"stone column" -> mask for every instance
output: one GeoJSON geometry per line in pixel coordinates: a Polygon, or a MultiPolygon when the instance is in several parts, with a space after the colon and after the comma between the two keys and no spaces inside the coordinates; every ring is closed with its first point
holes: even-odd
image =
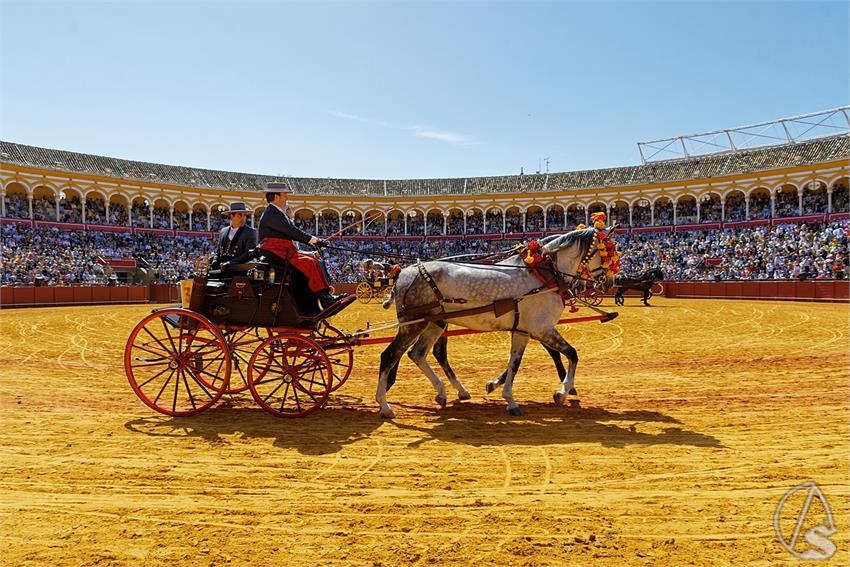
{"type": "Polygon", "coordinates": [[[28,210],[29,218],[30,220],[34,220],[33,211],[33,197],[32,195],[28,195],[28,210]]]}

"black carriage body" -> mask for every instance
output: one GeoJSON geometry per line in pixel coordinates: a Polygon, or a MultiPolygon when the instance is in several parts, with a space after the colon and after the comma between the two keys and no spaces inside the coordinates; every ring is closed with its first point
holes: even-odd
{"type": "Polygon", "coordinates": [[[290,266],[272,268],[246,276],[235,276],[228,278],[210,278],[196,277],[194,281],[190,309],[204,315],[214,324],[270,328],[277,327],[310,328],[317,323],[315,316],[320,310],[314,294],[310,291],[304,276],[290,266]]]}

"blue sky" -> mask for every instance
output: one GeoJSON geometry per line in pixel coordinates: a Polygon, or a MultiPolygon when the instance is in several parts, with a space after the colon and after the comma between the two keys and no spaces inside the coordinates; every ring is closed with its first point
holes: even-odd
{"type": "Polygon", "coordinates": [[[754,123],[848,104],[848,2],[550,2],[546,3],[210,2],[2,2],[0,50],[0,135],[7,141],[148,161],[259,173],[325,177],[378,178],[458,177],[532,172],[549,156],[551,172],[640,163],[636,142],[754,123]]]}

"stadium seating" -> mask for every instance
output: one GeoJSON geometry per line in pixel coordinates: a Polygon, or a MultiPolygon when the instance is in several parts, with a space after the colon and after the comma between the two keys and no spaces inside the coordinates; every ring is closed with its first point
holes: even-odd
{"type": "MultiPolygon", "coordinates": [[[[692,231],[649,233],[621,233],[617,235],[626,273],[638,273],[650,267],[660,266],[667,279],[685,280],[730,279],[848,278],[848,240],[850,221],[838,221],[827,224],[792,224],[692,231]]],[[[215,251],[216,238],[204,236],[197,237],[37,228],[21,224],[7,224],[0,227],[0,284],[5,285],[31,285],[38,275],[51,285],[104,283],[108,274],[104,259],[134,258],[152,274],[156,283],[174,283],[191,275],[195,260],[215,251]]],[[[351,242],[336,240],[342,247],[357,249],[360,253],[333,251],[328,252],[327,264],[333,281],[341,283],[359,281],[357,267],[365,254],[378,253],[411,255],[424,258],[502,250],[512,247],[521,240],[494,240],[489,239],[390,241],[379,239],[351,242]]]]}

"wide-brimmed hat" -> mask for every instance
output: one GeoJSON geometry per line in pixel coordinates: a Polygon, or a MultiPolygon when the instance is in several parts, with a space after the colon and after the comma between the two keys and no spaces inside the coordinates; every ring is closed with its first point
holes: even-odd
{"type": "Polygon", "coordinates": [[[288,183],[284,181],[277,181],[273,182],[268,182],[266,190],[267,193],[289,193],[290,189],[288,183]]]}
{"type": "Polygon", "coordinates": [[[230,204],[230,208],[227,214],[242,213],[247,213],[249,212],[248,208],[245,203],[239,202],[235,202],[230,204]]]}

